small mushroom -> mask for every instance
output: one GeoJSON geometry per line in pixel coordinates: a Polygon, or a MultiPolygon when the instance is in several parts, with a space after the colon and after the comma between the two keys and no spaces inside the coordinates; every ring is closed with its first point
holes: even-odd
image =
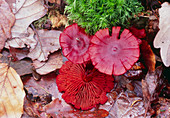
{"type": "Polygon", "coordinates": [[[68,60],[72,61],[74,63],[82,63],[86,61],[90,60],[89,54],[88,51],[90,41],[90,37],[85,33],[84,29],[80,28],[76,23],[74,24],[73,24],[69,26],[61,33],[59,38],[60,44],[63,50],[62,51],[64,56],[66,56],[68,60]]]}
{"type": "Polygon", "coordinates": [[[118,39],[119,35],[120,27],[113,27],[112,30],[112,36],[109,35],[109,31],[108,28],[101,30],[97,31],[95,35],[93,36],[91,40],[91,44],[89,48],[89,52],[91,57],[92,62],[96,69],[98,69],[100,72],[105,73],[111,75],[119,75],[123,74],[132,67],[134,63],[138,60],[140,52],[138,39],[134,36],[133,37],[132,33],[128,31],[130,30],[124,29],[120,36],[120,39],[118,39]]]}
{"type": "Polygon", "coordinates": [[[106,92],[110,92],[110,91],[114,86],[113,80],[114,80],[112,76],[101,73],[96,69],[94,68],[89,64],[76,64],[70,61],[67,61],[61,68],[59,72],[61,73],[57,76],[56,82],[58,87],[59,92],[64,92],[64,94],[62,96],[65,101],[70,104],[74,105],[75,108],[84,110],[88,110],[94,107],[96,107],[97,104],[104,104],[107,100],[106,92]]]}

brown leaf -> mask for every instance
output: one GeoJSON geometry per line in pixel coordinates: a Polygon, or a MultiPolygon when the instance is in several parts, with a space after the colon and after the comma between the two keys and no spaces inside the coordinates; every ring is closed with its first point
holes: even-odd
{"type": "MultiPolygon", "coordinates": [[[[143,118],[143,117],[145,113],[145,108],[142,106],[144,105],[142,99],[143,98],[137,97],[131,97],[131,98],[126,95],[126,94],[122,92],[118,97],[114,105],[110,111],[110,117],[115,118],[131,118],[129,117],[136,118],[143,118]]],[[[148,114],[147,118],[150,118],[150,115],[148,114]]]]}
{"type": "Polygon", "coordinates": [[[161,77],[162,72],[162,68],[161,67],[157,67],[155,71],[153,72],[148,72],[145,77],[146,82],[148,85],[148,89],[151,96],[153,95],[157,86],[159,82],[158,82],[160,75],[161,77]]]}
{"type": "Polygon", "coordinates": [[[35,68],[37,73],[41,74],[39,75],[44,75],[49,73],[57,69],[60,69],[63,63],[63,57],[61,53],[61,51],[57,51],[59,52],[56,52],[50,55],[48,61],[46,62],[41,62],[37,60],[33,61],[33,65],[35,68]]]}
{"type": "MultiPolygon", "coordinates": [[[[23,59],[23,60],[12,62],[10,62],[10,66],[15,69],[17,73],[21,76],[28,74],[31,74],[32,72],[32,68],[33,68],[31,60],[27,59],[23,59]]],[[[0,56],[0,61],[4,63],[9,63],[9,61],[11,57],[7,57],[9,56],[9,53],[7,51],[3,51],[1,57],[0,56]]]]}
{"type": "Polygon", "coordinates": [[[162,60],[165,66],[169,67],[170,65],[170,39],[169,41],[170,37],[170,24],[169,26],[170,22],[170,14],[169,16],[170,12],[170,4],[168,2],[164,2],[166,3],[163,3],[161,8],[159,10],[160,20],[159,18],[160,23],[159,21],[159,27],[160,29],[155,38],[153,44],[154,42],[154,47],[156,48],[160,48],[160,52],[162,60]]]}
{"type": "Polygon", "coordinates": [[[27,30],[24,34],[23,32],[22,35],[18,35],[17,37],[13,37],[12,40],[7,40],[6,44],[5,45],[6,48],[12,47],[15,48],[26,48],[24,47],[30,48],[34,48],[36,46],[37,42],[34,38],[34,32],[29,26],[27,30]]]}
{"type": "Polygon", "coordinates": [[[34,34],[34,33],[31,28],[28,28],[29,25],[34,21],[40,18],[46,14],[46,10],[44,6],[43,5],[41,0],[25,0],[24,5],[23,2],[24,0],[21,2],[18,0],[17,0],[15,6],[17,7],[16,10],[18,10],[15,15],[16,21],[13,27],[12,28],[11,33],[12,31],[12,40],[10,40],[6,43],[6,47],[9,48],[9,46],[16,48],[21,48],[25,47],[25,43],[26,44],[28,48],[34,48],[37,43],[35,39],[33,38],[34,34]]]}
{"type": "Polygon", "coordinates": [[[35,48],[34,49],[30,49],[30,53],[28,54],[28,58],[29,57],[33,60],[45,61],[49,58],[48,57],[49,54],[54,52],[58,50],[59,48],[60,50],[59,38],[61,31],[51,30],[50,31],[44,30],[37,30],[38,36],[36,33],[36,39],[38,43],[37,44],[35,48]]]}
{"type": "Polygon", "coordinates": [[[5,0],[1,0],[0,3],[0,51],[2,50],[5,44],[5,40],[6,42],[7,38],[11,38],[11,28],[13,25],[15,21],[15,17],[13,13],[12,13],[10,8],[8,4],[7,4],[5,0]]]}
{"type": "MultiPolygon", "coordinates": [[[[11,33],[12,31],[12,38],[19,37],[23,36],[23,33],[27,33],[27,29],[30,24],[34,21],[40,18],[46,14],[46,10],[44,6],[43,5],[41,0],[26,0],[20,9],[19,9],[15,15],[16,19],[16,21],[13,27],[11,33]]],[[[16,5],[19,4],[18,2],[16,5]]]]}
{"type": "Polygon", "coordinates": [[[14,69],[10,67],[5,63],[0,63],[0,79],[1,77],[0,84],[0,117],[3,118],[17,118],[21,117],[21,116],[23,112],[23,105],[25,93],[23,89],[23,85],[19,75],[18,75],[14,69]]]}
{"type": "Polygon", "coordinates": [[[26,56],[27,58],[27,55],[29,52],[28,48],[24,48],[22,49],[10,47],[10,50],[9,48],[10,53],[14,59],[15,57],[16,60],[20,60],[25,58],[26,56]]]}
{"type": "Polygon", "coordinates": [[[36,90],[38,95],[39,96],[47,94],[51,94],[53,98],[57,98],[61,99],[62,94],[59,92],[56,84],[56,76],[58,76],[54,73],[51,73],[45,76],[42,76],[41,80],[37,81],[35,81],[33,77],[23,77],[23,82],[25,87],[26,85],[28,89],[31,88],[36,90]]]}
{"type": "Polygon", "coordinates": [[[147,42],[148,41],[142,40],[142,43],[140,47],[141,49],[142,56],[147,67],[150,72],[154,72],[155,70],[155,63],[156,65],[155,55],[152,50],[150,46],[147,42]]]}
{"type": "Polygon", "coordinates": [[[147,80],[142,80],[142,87],[143,97],[146,102],[149,101],[150,101],[151,97],[151,95],[149,91],[149,87],[146,81],[147,80]]]}
{"type": "Polygon", "coordinates": [[[61,112],[66,111],[70,111],[73,109],[69,106],[66,106],[62,105],[62,101],[57,98],[55,99],[50,103],[46,105],[43,107],[44,111],[48,114],[63,111],[61,112]]]}

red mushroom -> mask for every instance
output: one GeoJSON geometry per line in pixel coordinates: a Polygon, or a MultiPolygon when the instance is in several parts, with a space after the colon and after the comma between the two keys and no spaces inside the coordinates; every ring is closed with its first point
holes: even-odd
{"type": "Polygon", "coordinates": [[[129,29],[134,36],[140,39],[143,38],[147,37],[146,36],[146,34],[145,29],[137,29],[137,28],[133,26],[129,28],[129,29]]]}
{"type": "Polygon", "coordinates": [[[89,48],[89,51],[93,65],[101,72],[104,73],[111,75],[120,75],[124,73],[131,68],[134,63],[138,60],[139,56],[139,43],[138,39],[129,32],[129,30],[125,29],[120,36],[120,39],[118,39],[119,35],[120,27],[113,27],[112,30],[112,36],[109,35],[109,31],[108,28],[101,30],[100,30],[92,37],[91,42],[92,43],[89,48]]]}
{"type": "Polygon", "coordinates": [[[87,68],[90,66],[81,64],[75,64],[70,61],[68,61],[61,67],[60,72],[60,73],[57,77],[56,81],[59,91],[64,93],[62,96],[65,101],[70,104],[74,105],[75,108],[84,110],[88,110],[94,107],[98,104],[104,104],[107,100],[106,92],[110,92],[110,90],[114,87],[113,78],[112,76],[101,73],[96,69],[94,68],[87,68]]]}
{"type": "Polygon", "coordinates": [[[88,51],[90,40],[89,36],[85,33],[85,31],[81,28],[75,23],[76,24],[73,24],[69,26],[61,33],[59,38],[60,44],[63,50],[62,51],[64,56],[66,56],[68,60],[69,60],[75,63],[82,63],[86,61],[90,60],[89,54],[88,51]]]}

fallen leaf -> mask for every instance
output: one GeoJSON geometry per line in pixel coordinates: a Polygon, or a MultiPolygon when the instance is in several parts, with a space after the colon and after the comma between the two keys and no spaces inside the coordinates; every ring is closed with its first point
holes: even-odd
{"type": "Polygon", "coordinates": [[[60,69],[63,63],[63,57],[61,53],[61,51],[57,51],[59,52],[56,52],[50,55],[48,61],[46,62],[41,62],[37,60],[33,61],[33,65],[35,68],[37,73],[41,74],[39,75],[44,75],[49,73],[57,69],[60,69]]]}
{"type": "Polygon", "coordinates": [[[60,50],[59,38],[61,31],[51,30],[50,31],[44,30],[37,30],[36,39],[38,43],[37,43],[36,47],[32,49],[31,47],[30,52],[28,55],[28,57],[29,57],[33,60],[45,61],[49,58],[48,57],[49,54],[54,52],[58,50],[59,48],[60,50]]]}
{"type": "Polygon", "coordinates": [[[23,112],[23,105],[24,101],[25,93],[23,89],[23,84],[20,78],[20,77],[13,68],[9,67],[6,63],[0,63],[0,75],[1,79],[0,84],[0,117],[3,118],[17,118],[21,117],[21,116],[23,112]]]}
{"type": "MultiPolygon", "coordinates": [[[[22,76],[27,74],[31,74],[32,72],[32,68],[33,68],[31,60],[27,59],[23,59],[23,60],[13,62],[12,60],[10,63],[10,67],[14,68],[19,75],[22,76]]],[[[0,61],[4,63],[9,63],[11,57],[8,56],[10,55],[9,52],[5,51],[3,51],[1,57],[0,56],[0,61]]]]}
{"type": "Polygon", "coordinates": [[[156,48],[160,48],[160,52],[162,60],[165,66],[168,67],[170,66],[170,39],[169,41],[170,37],[170,24],[169,26],[170,22],[170,14],[169,16],[170,12],[170,4],[168,2],[164,2],[162,5],[162,6],[159,10],[159,17],[160,15],[159,23],[159,27],[160,29],[155,38],[153,44],[154,42],[154,47],[156,48]]]}
{"type": "Polygon", "coordinates": [[[80,110],[74,111],[70,106],[68,107],[69,106],[64,106],[62,105],[62,101],[57,98],[57,99],[54,100],[49,104],[45,106],[43,107],[45,108],[43,108],[45,112],[41,114],[42,118],[44,116],[46,116],[45,118],[49,118],[47,116],[50,116],[54,118],[64,118],[62,117],[71,118],[103,118],[107,116],[108,116],[109,112],[106,112],[108,111],[102,109],[91,111],[78,111],[80,110]]]}
{"type": "Polygon", "coordinates": [[[57,98],[55,99],[50,103],[46,105],[43,107],[44,111],[48,114],[63,111],[61,112],[66,111],[70,111],[73,109],[69,106],[65,106],[65,108],[62,104],[62,101],[57,98]]]}
{"type": "Polygon", "coordinates": [[[42,76],[41,80],[37,81],[33,79],[35,78],[31,77],[25,77],[21,78],[23,79],[24,86],[27,86],[28,89],[31,88],[37,91],[38,96],[49,94],[51,94],[54,99],[57,98],[62,99],[62,93],[59,92],[56,84],[56,76],[57,76],[54,72],[47,75],[43,76],[42,76]]]}
{"type": "MultiPolygon", "coordinates": [[[[143,118],[144,114],[145,114],[145,110],[144,105],[142,99],[143,98],[137,97],[129,97],[123,92],[121,93],[120,93],[116,100],[115,104],[114,104],[109,113],[110,113],[109,116],[113,118],[143,118]]],[[[150,113],[149,115],[148,113],[146,118],[150,118],[150,113]]]]}
{"type": "Polygon", "coordinates": [[[18,10],[15,14],[16,21],[11,31],[12,35],[12,39],[7,41],[6,46],[4,47],[9,48],[9,46],[15,48],[25,48],[23,47],[34,48],[36,46],[37,42],[34,38],[34,33],[31,28],[28,28],[29,25],[34,21],[40,18],[46,14],[46,10],[44,6],[43,5],[41,0],[25,0],[24,4],[23,2],[24,0],[21,2],[18,0],[17,0],[15,4],[17,10],[18,10]]]}
{"type": "Polygon", "coordinates": [[[13,57],[16,61],[18,60],[25,59],[23,58],[27,57],[28,52],[29,54],[29,49],[27,48],[22,48],[22,49],[10,47],[9,49],[11,56],[12,54],[12,59],[13,57]]]}
{"type": "Polygon", "coordinates": [[[156,116],[159,118],[169,118],[170,116],[169,112],[170,114],[169,110],[170,106],[170,100],[165,98],[159,98],[159,101],[156,102],[158,103],[154,106],[156,111],[156,116]]]}
{"type": "Polygon", "coordinates": [[[34,48],[36,46],[37,42],[34,38],[34,31],[29,27],[28,26],[27,32],[23,33],[22,34],[22,35],[15,37],[12,38],[12,40],[7,40],[6,44],[5,45],[6,48],[12,47],[15,48],[26,48],[24,47],[30,48],[34,48]]]}
{"type": "Polygon", "coordinates": [[[155,55],[152,50],[150,46],[147,42],[148,41],[142,40],[142,44],[140,46],[141,51],[143,59],[144,59],[145,64],[150,72],[154,72],[155,70],[155,63],[156,65],[155,55]]]}
{"type": "Polygon", "coordinates": [[[11,38],[11,28],[13,25],[15,21],[15,17],[11,10],[9,6],[6,2],[5,0],[1,0],[0,3],[0,51],[2,50],[4,46],[7,39],[7,38],[11,38]]]}
{"type": "Polygon", "coordinates": [[[8,3],[14,14],[22,7],[26,0],[6,0],[7,4],[8,3]]]}
{"type": "Polygon", "coordinates": [[[23,34],[27,33],[27,29],[30,24],[34,21],[40,18],[46,14],[46,10],[44,6],[43,5],[41,0],[26,0],[22,6],[17,12],[15,15],[16,21],[13,27],[12,28],[11,33],[12,31],[12,38],[19,37],[23,36],[23,34]]]}

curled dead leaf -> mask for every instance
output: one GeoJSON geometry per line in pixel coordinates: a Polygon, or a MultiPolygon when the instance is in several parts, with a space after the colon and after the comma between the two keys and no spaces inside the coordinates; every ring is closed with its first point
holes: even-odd
{"type": "Polygon", "coordinates": [[[0,117],[3,118],[17,118],[21,117],[21,116],[23,112],[23,105],[25,94],[24,90],[23,89],[23,84],[20,77],[13,68],[9,67],[6,63],[0,63],[0,96],[0,117]]]}
{"type": "Polygon", "coordinates": [[[44,75],[49,73],[57,69],[60,69],[63,63],[63,57],[60,51],[58,52],[56,52],[50,55],[48,61],[46,62],[41,62],[37,60],[33,61],[33,65],[35,68],[37,73],[41,74],[39,75],[44,75]]]}
{"type": "Polygon", "coordinates": [[[37,30],[36,39],[38,43],[37,44],[35,47],[36,48],[31,48],[30,50],[30,54],[29,52],[28,57],[29,57],[33,60],[45,61],[49,58],[48,57],[49,54],[54,52],[58,50],[59,48],[60,50],[59,38],[61,31],[51,30],[50,31],[46,30],[37,30]]]}
{"type": "Polygon", "coordinates": [[[144,59],[145,64],[150,72],[154,72],[155,70],[155,63],[156,65],[155,55],[152,50],[150,46],[147,42],[148,41],[142,40],[142,43],[140,47],[143,59],[144,59]]]}

